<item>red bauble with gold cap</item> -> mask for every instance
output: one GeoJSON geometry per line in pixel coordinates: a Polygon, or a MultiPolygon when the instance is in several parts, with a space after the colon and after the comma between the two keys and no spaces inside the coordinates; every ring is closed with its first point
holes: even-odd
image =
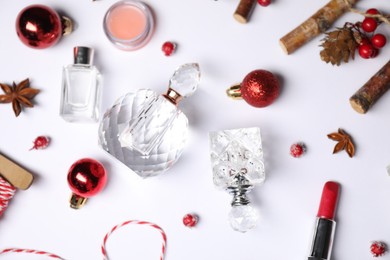
{"type": "Polygon", "coordinates": [[[70,19],[66,17],[61,17],[56,11],[49,7],[44,5],[35,4],[26,7],[19,12],[16,21],[16,31],[19,38],[22,42],[29,47],[37,49],[42,49],[47,48],[57,43],[63,35],[69,34],[72,30],[72,23],[70,19]]]}
{"type": "Polygon", "coordinates": [[[102,190],[106,184],[107,178],[106,172],[104,167],[101,163],[96,160],[89,158],[83,158],[73,163],[69,169],[67,178],[69,186],[72,192],[72,195],[70,201],[71,207],[77,209],[81,207],[85,204],[87,198],[94,196],[102,190]]]}
{"type": "Polygon", "coordinates": [[[241,95],[244,100],[249,104],[255,107],[265,107],[273,103],[279,95],[280,91],[280,87],[279,82],[276,76],[272,73],[266,70],[254,70],[245,76],[240,86],[241,95]]]}

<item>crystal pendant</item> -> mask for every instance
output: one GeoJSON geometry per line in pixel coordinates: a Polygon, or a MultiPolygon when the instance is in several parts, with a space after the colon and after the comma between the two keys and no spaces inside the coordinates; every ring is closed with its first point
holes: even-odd
{"type": "Polygon", "coordinates": [[[252,128],[247,128],[219,131],[210,133],[210,150],[214,184],[219,188],[224,189],[233,195],[233,199],[231,203],[232,209],[229,215],[229,220],[233,229],[238,231],[245,232],[255,227],[258,219],[258,214],[256,209],[249,205],[249,200],[246,194],[256,185],[262,184],[265,180],[265,174],[260,129],[256,127],[252,128]]]}
{"type": "Polygon", "coordinates": [[[188,120],[184,113],[176,107],[181,99],[191,95],[196,91],[200,78],[200,72],[198,64],[194,63],[184,64],[175,71],[169,82],[169,87],[166,94],[160,95],[149,89],[143,89],[139,90],[134,93],[129,93],[119,98],[115,104],[105,114],[99,126],[99,145],[142,177],[147,177],[154,176],[168,169],[177,161],[181,154],[185,145],[188,133],[188,120]]]}

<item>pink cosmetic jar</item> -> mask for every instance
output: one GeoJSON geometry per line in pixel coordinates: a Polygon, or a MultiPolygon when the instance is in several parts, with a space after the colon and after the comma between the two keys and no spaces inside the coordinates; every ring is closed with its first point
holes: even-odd
{"type": "Polygon", "coordinates": [[[122,50],[129,51],[136,50],[146,45],[149,41],[154,31],[154,18],[151,10],[144,2],[136,0],[127,0],[123,1],[120,1],[112,5],[107,11],[104,17],[103,28],[104,26],[104,31],[109,40],[118,48],[122,50]]]}

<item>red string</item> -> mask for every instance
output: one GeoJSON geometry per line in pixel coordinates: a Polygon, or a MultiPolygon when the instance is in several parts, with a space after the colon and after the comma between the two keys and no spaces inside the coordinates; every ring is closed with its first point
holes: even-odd
{"type": "MultiPolygon", "coordinates": [[[[155,229],[161,233],[162,239],[162,249],[159,260],[163,260],[164,259],[166,247],[167,237],[163,229],[157,225],[153,223],[145,221],[131,220],[122,223],[113,227],[105,236],[101,247],[101,251],[103,255],[103,260],[108,260],[108,256],[107,253],[105,246],[107,241],[109,237],[113,232],[126,225],[130,224],[143,225],[151,227],[155,229]]],[[[64,259],[59,256],[48,252],[28,249],[8,248],[1,251],[0,252],[0,256],[1,254],[10,253],[27,253],[31,254],[42,255],[53,258],[60,259],[64,259]]]]}
{"type": "Polygon", "coordinates": [[[0,254],[11,253],[25,253],[38,255],[42,255],[53,258],[60,259],[64,259],[59,256],[54,254],[43,251],[34,250],[28,249],[8,248],[1,251],[0,250],[0,254]]]}
{"type": "Polygon", "coordinates": [[[157,225],[153,223],[145,221],[131,220],[122,223],[113,227],[105,236],[102,244],[101,249],[103,256],[104,260],[109,260],[105,246],[106,248],[106,243],[110,235],[116,230],[124,226],[129,224],[144,225],[151,227],[155,229],[161,233],[162,237],[162,248],[160,256],[160,260],[164,260],[166,246],[167,238],[165,233],[163,229],[157,225]]]}

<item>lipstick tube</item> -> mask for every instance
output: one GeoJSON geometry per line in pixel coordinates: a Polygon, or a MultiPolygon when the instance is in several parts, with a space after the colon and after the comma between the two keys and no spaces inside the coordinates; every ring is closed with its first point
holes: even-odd
{"type": "Polygon", "coordinates": [[[330,260],[333,245],[335,229],[336,229],[336,223],[334,219],[336,210],[340,187],[338,183],[330,181],[325,183],[322,194],[313,235],[312,239],[312,243],[309,255],[308,260],[330,260]]]}

